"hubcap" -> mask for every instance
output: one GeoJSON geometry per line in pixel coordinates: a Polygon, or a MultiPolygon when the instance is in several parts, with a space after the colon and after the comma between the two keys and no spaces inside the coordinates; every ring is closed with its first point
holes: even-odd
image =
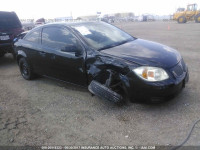
{"type": "Polygon", "coordinates": [[[183,22],[183,18],[180,18],[179,21],[182,22],[183,22]]]}
{"type": "Polygon", "coordinates": [[[27,65],[24,63],[23,63],[21,67],[22,74],[23,76],[27,76],[29,74],[27,65]]]}

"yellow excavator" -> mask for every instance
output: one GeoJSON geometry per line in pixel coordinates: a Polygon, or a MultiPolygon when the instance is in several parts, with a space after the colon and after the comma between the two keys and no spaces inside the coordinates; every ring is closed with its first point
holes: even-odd
{"type": "Polygon", "coordinates": [[[183,8],[178,8],[176,12],[175,14],[174,12],[173,19],[175,20],[179,23],[187,23],[185,22],[195,20],[196,23],[200,23],[200,10],[197,10],[197,4],[189,4],[188,6],[187,4],[187,8],[186,10],[183,8]]]}

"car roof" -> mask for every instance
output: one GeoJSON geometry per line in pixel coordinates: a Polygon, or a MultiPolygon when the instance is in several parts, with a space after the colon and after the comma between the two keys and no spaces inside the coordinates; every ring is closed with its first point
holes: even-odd
{"type": "Polygon", "coordinates": [[[16,13],[13,11],[0,11],[0,13],[16,13]]]}
{"type": "Polygon", "coordinates": [[[70,27],[71,26],[82,25],[96,23],[101,23],[101,21],[85,21],[83,22],[66,22],[68,23],[64,22],[59,22],[53,23],[49,23],[42,25],[36,27],[26,33],[27,35],[32,33],[37,30],[39,30],[45,27],[58,26],[63,26],[70,27]]]}
{"type": "Polygon", "coordinates": [[[65,23],[61,22],[53,23],[48,23],[44,25],[39,26],[38,28],[41,28],[51,26],[70,26],[83,25],[95,23],[101,23],[97,21],[88,21],[86,22],[69,22],[65,23]]]}

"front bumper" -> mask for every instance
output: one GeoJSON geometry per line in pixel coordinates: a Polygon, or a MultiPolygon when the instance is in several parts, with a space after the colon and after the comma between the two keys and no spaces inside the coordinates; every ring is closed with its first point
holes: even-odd
{"type": "Polygon", "coordinates": [[[131,101],[134,100],[147,100],[152,101],[167,100],[177,95],[185,86],[185,85],[189,80],[189,75],[188,68],[180,78],[173,79],[171,76],[171,78],[161,82],[147,82],[140,79],[135,75],[132,73],[131,72],[128,76],[129,82],[129,87],[127,87],[127,92],[131,101]]]}
{"type": "Polygon", "coordinates": [[[13,44],[11,43],[0,43],[0,52],[3,52],[1,51],[6,52],[13,52],[13,44]]]}

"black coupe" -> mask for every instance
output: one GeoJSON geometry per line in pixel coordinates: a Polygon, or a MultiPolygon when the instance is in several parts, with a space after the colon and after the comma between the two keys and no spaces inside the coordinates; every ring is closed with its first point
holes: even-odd
{"type": "Polygon", "coordinates": [[[167,46],[154,42],[136,38],[114,26],[103,22],[80,22],[78,23],[61,23],[47,24],[36,28],[27,33],[22,39],[17,40],[14,46],[17,57],[17,61],[22,75],[25,79],[29,80],[34,78],[36,74],[50,77],[87,87],[91,93],[105,99],[116,102],[120,102],[126,99],[135,100],[145,99],[150,101],[167,98],[177,94],[185,85],[189,78],[188,69],[184,61],[179,52],[167,46]]]}

